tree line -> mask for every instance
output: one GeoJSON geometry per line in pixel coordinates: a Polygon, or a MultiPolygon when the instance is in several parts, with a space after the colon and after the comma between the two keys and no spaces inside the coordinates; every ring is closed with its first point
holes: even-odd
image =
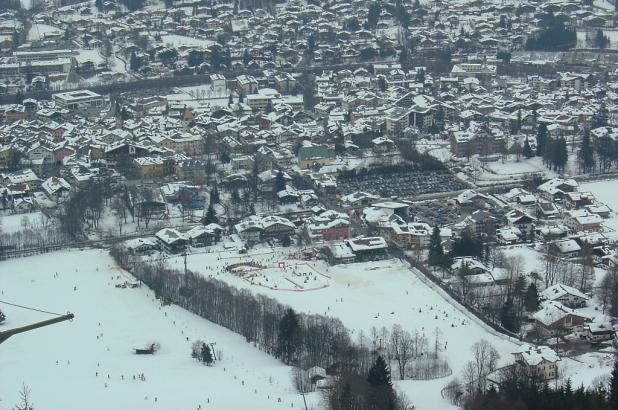
{"type": "MultiPolygon", "coordinates": [[[[246,341],[287,364],[307,368],[317,365],[337,375],[334,385],[325,398],[331,409],[409,409],[408,403],[396,393],[390,382],[390,368],[381,356],[376,357],[376,352],[367,347],[353,342],[348,331],[339,319],[317,315],[299,313],[264,295],[255,295],[245,289],[237,289],[220,280],[205,277],[190,271],[184,273],[170,269],[161,263],[155,265],[133,262],[129,254],[119,245],[114,245],[110,252],[118,264],[126,268],[153,290],[157,298],[173,303],[245,337],[246,341]]],[[[199,359],[201,351],[193,353],[199,359]]]]}

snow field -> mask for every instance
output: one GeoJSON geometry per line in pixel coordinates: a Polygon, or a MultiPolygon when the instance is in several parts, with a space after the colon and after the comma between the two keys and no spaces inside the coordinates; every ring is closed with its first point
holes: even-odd
{"type": "MultiPolygon", "coordinates": [[[[254,409],[301,408],[302,400],[291,385],[290,368],[246,343],[242,337],[175,306],[162,307],[147,287],[135,289],[119,289],[114,286],[132,278],[129,274],[117,270],[106,251],[96,250],[79,251],[75,250],[0,262],[0,299],[61,313],[69,310],[77,316],[73,322],[64,322],[11,337],[0,345],[0,395],[3,405],[11,407],[18,402],[18,392],[23,381],[30,387],[34,404],[48,408],[106,410],[111,408],[154,409],[209,409],[254,409]],[[222,360],[211,367],[203,366],[190,357],[191,345],[196,338],[215,343],[215,352],[222,351],[222,360]],[[135,355],[132,349],[145,347],[154,341],[160,343],[161,349],[153,355],[135,355]],[[144,374],[145,381],[139,381],[139,374],[144,374]]],[[[9,319],[0,326],[3,330],[50,318],[45,314],[4,305],[0,306],[9,319]]],[[[317,403],[319,396],[309,397],[317,403]]]]}

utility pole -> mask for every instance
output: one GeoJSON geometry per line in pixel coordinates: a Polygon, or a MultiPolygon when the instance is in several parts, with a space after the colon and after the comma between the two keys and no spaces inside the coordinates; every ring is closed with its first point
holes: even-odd
{"type": "Polygon", "coordinates": [[[55,318],[39,322],[21,327],[5,331],[0,333],[0,344],[5,341],[10,337],[17,334],[22,333],[39,328],[50,325],[60,322],[73,319],[74,315],[70,313],[69,314],[60,316],[55,318]]]}

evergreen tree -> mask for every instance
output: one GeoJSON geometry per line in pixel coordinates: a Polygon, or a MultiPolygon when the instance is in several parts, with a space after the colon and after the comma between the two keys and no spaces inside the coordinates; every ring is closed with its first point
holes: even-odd
{"type": "Polygon", "coordinates": [[[560,172],[564,172],[565,167],[568,161],[568,151],[566,141],[562,136],[555,141],[555,145],[553,150],[552,161],[555,170],[557,170],[560,172]]]}
{"type": "Polygon", "coordinates": [[[439,266],[443,263],[445,255],[444,254],[444,250],[442,244],[442,240],[440,234],[440,230],[438,226],[435,226],[430,237],[429,254],[428,258],[428,262],[430,266],[439,266]]]}
{"type": "Polygon", "coordinates": [[[210,195],[210,203],[212,204],[216,204],[220,202],[220,198],[218,190],[216,186],[211,190],[210,195]]]}
{"type": "Polygon", "coordinates": [[[392,386],[390,370],[386,362],[383,357],[379,355],[369,371],[367,381],[371,387],[368,393],[368,409],[385,410],[393,410],[396,408],[395,403],[395,394],[392,386]]]}
{"type": "Polygon", "coordinates": [[[604,127],[608,125],[608,119],[609,113],[605,103],[602,103],[597,111],[593,116],[591,122],[591,128],[593,129],[601,127],[604,127]]]}
{"type": "Polygon", "coordinates": [[[367,380],[372,387],[384,387],[382,386],[392,387],[392,383],[391,379],[390,370],[384,358],[379,354],[376,360],[370,369],[367,380]]]}
{"type": "Polygon", "coordinates": [[[510,331],[515,331],[519,328],[517,317],[516,310],[514,305],[512,299],[509,298],[505,303],[501,309],[500,314],[500,319],[502,326],[506,329],[510,331]]]}
{"type": "Polygon", "coordinates": [[[282,191],[286,189],[286,182],[282,171],[280,169],[276,176],[274,184],[274,188],[276,193],[282,191]]]}
{"type": "Polygon", "coordinates": [[[0,323],[4,322],[6,320],[6,316],[2,311],[1,309],[0,312],[0,323]]]}
{"type": "Polygon", "coordinates": [[[246,49],[245,48],[243,55],[243,63],[246,67],[250,62],[251,60],[251,56],[248,50],[246,49]]]}
{"type": "Polygon", "coordinates": [[[539,306],[539,302],[538,291],[534,283],[531,283],[528,287],[525,294],[524,304],[526,312],[533,312],[537,310],[539,306]]]}
{"type": "Polygon", "coordinates": [[[610,315],[614,317],[618,317],[618,280],[614,280],[614,282],[611,293],[610,304],[611,302],[610,311],[610,315]]]}
{"type": "Polygon", "coordinates": [[[228,103],[228,107],[233,105],[233,94],[231,93],[229,94],[228,103]]]}
{"type": "Polygon", "coordinates": [[[376,25],[378,21],[379,17],[381,13],[381,7],[380,3],[376,2],[373,2],[369,7],[367,18],[367,23],[368,28],[374,28],[376,25]]]}
{"type": "Polygon", "coordinates": [[[536,155],[539,156],[543,156],[546,142],[547,138],[547,127],[545,123],[540,123],[537,130],[537,134],[536,155]]]}
{"type": "Polygon", "coordinates": [[[201,355],[201,361],[205,364],[209,366],[211,366],[214,360],[213,359],[210,347],[205,343],[202,344],[201,355]]]}
{"type": "Polygon", "coordinates": [[[613,369],[611,375],[609,390],[609,395],[608,402],[610,410],[618,410],[618,359],[614,356],[614,360],[613,369]]]}
{"type": "Polygon", "coordinates": [[[137,71],[141,66],[141,62],[139,58],[137,57],[135,52],[133,52],[130,57],[130,63],[129,63],[131,71],[137,71]]]}
{"type": "Polygon", "coordinates": [[[280,321],[278,327],[277,350],[277,357],[280,357],[284,363],[288,364],[294,361],[297,348],[300,337],[300,325],[298,317],[294,310],[289,307],[280,321]]]}
{"type": "Polygon", "coordinates": [[[589,172],[593,170],[595,165],[594,160],[594,154],[589,131],[586,129],[583,137],[582,144],[578,153],[578,160],[580,168],[584,173],[589,172]]]}
{"type": "Polygon", "coordinates": [[[533,155],[529,142],[529,139],[526,137],[522,151],[523,156],[528,159],[532,157],[533,155]]]}
{"type": "Polygon", "coordinates": [[[205,226],[206,225],[213,223],[218,223],[218,222],[215,211],[214,210],[213,203],[211,202],[208,207],[206,215],[203,222],[205,226]]]}

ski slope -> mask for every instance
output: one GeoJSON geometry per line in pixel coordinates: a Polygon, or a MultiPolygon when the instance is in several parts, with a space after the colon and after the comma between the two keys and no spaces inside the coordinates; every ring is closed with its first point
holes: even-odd
{"type": "MultiPolygon", "coordinates": [[[[70,311],[77,317],[71,322],[64,322],[12,337],[0,345],[0,408],[11,408],[18,403],[18,393],[23,381],[30,387],[35,408],[72,410],[147,409],[207,409],[279,409],[302,408],[302,399],[292,387],[290,368],[245,342],[242,337],[175,306],[161,307],[147,287],[135,289],[119,289],[114,286],[131,278],[116,268],[105,250],[74,250],[0,262],[0,299],[59,313],[70,311]],[[190,357],[191,344],[197,338],[216,343],[215,351],[222,350],[222,359],[212,367],[203,366],[190,357]],[[162,347],[153,355],[134,355],[133,348],[143,347],[157,341],[162,347]],[[145,381],[133,380],[133,376],[144,373],[145,381]]],[[[50,318],[47,314],[0,305],[8,319],[0,326],[2,330],[50,318]]],[[[312,408],[319,408],[317,393],[312,408]]]]}

